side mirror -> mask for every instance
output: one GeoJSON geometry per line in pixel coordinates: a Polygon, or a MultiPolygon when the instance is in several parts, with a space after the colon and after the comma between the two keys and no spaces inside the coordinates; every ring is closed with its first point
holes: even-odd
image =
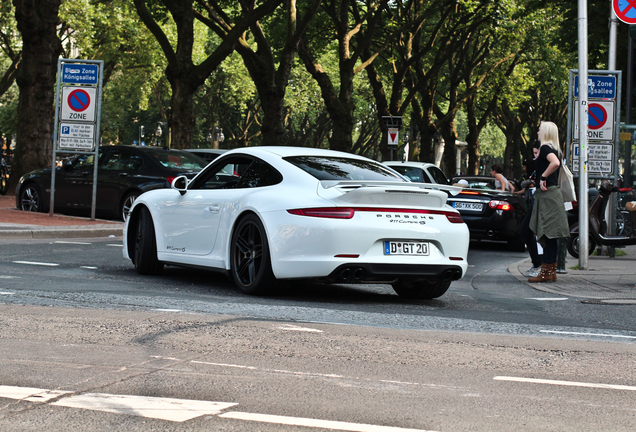
{"type": "Polygon", "coordinates": [[[188,179],[184,174],[173,179],[171,186],[174,189],[179,191],[182,196],[186,193],[188,184],[188,179]]]}

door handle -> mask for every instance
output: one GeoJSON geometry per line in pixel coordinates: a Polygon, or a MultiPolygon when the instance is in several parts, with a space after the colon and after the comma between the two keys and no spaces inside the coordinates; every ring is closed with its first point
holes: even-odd
{"type": "Polygon", "coordinates": [[[218,214],[219,213],[221,208],[221,204],[213,204],[208,207],[209,212],[214,214],[218,214]]]}

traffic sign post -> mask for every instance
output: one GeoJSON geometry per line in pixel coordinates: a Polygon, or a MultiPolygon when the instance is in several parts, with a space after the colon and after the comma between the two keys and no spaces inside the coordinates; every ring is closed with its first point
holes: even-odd
{"type": "Polygon", "coordinates": [[[59,59],[57,73],[56,104],[54,130],[54,142],[52,159],[51,192],[49,215],[54,214],[55,178],[58,153],[72,154],[83,153],[90,153],[94,154],[93,189],[91,213],[91,219],[95,220],[99,146],[99,131],[100,125],[103,61],[59,59]]]}

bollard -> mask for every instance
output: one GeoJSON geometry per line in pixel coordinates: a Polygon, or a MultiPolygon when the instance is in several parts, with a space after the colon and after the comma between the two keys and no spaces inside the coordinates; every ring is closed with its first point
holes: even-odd
{"type": "Polygon", "coordinates": [[[563,274],[567,273],[566,266],[566,259],[567,253],[566,238],[558,238],[558,254],[557,269],[557,273],[563,274]]]}

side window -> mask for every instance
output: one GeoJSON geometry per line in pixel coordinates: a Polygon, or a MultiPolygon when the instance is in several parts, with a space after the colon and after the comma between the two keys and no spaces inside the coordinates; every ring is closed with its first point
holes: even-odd
{"type": "Polygon", "coordinates": [[[106,158],[101,163],[101,168],[105,170],[117,170],[134,171],[140,169],[143,163],[141,157],[131,151],[124,149],[118,149],[110,152],[106,158]]]}
{"type": "Polygon", "coordinates": [[[255,159],[242,175],[237,188],[252,188],[270,186],[282,182],[282,175],[275,169],[265,162],[259,159],[255,159]]]}
{"type": "Polygon", "coordinates": [[[234,157],[230,158],[225,158],[210,165],[197,177],[189,189],[232,189],[237,187],[242,175],[247,169],[252,162],[252,158],[242,157],[234,157]]]}

